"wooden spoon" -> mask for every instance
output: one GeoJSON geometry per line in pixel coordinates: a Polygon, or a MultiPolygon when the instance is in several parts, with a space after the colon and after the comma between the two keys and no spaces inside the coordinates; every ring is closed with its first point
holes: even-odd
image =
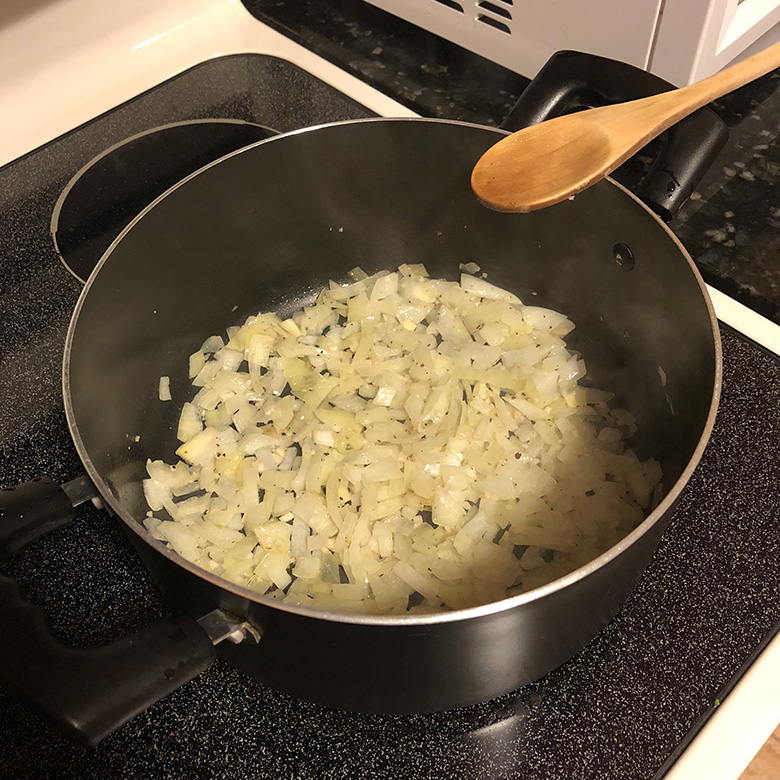
{"type": "Polygon", "coordinates": [[[689,86],[634,101],[592,109],[551,119],[509,135],[490,148],[478,161],[471,175],[472,189],[482,203],[492,209],[507,212],[529,212],[558,203],[585,189],[604,177],[664,130],[713,100],[765,74],[780,65],[780,42],[725,70],[689,86]]]}

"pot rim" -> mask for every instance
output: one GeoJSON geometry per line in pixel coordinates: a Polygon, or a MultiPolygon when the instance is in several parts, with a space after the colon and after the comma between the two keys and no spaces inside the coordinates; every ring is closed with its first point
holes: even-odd
{"type": "Polygon", "coordinates": [[[146,214],[171,193],[200,174],[225,160],[263,145],[282,141],[287,137],[333,127],[371,123],[430,123],[462,126],[491,131],[497,135],[508,135],[506,131],[471,122],[421,117],[373,117],[320,124],[279,134],[234,151],[193,172],[155,199],[126,226],[104,253],[84,285],[73,312],[66,337],[62,369],[62,388],[67,423],[78,454],[88,474],[104,501],[121,520],[149,546],[188,572],[246,601],[308,618],[313,618],[339,623],[378,626],[413,626],[455,622],[485,617],[514,609],[543,598],[589,576],[616,558],[648,532],[672,508],[700,461],[713,429],[720,396],[722,377],[722,348],[716,315],[704,281],[689,254],[673,231],[644,203],[625,187],[610,177],[605,179],[639,205],[671,239],[688,265],[698,285],[710,319],[715,357],[715,379],[707,418],[698,443],[683,472],[658,505],[636,528],[618,543],[585,565],[541,587],[496,601],[459,610],[403,615],[387,615],[344,613],[284,603],[232,583],[201,568],[180,556],[150,534],[139,519],[132,516],[117,499],[94,465],[82,440],[74,413],[69,379],[71,351],[74,333],[83,304],[98,273],[122,239],[146,214]]]}

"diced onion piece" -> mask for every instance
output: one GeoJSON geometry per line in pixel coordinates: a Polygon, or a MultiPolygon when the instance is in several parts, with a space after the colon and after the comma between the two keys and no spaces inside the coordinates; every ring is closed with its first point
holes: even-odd
{"type": "Polygon", "coordinates": [[[193,403],[185,402],[182,408],[182,412],[180,416],[177,433],[177,438],[182,442],[187,442],[203,430],[203,423],[200,412],[197,406],[193,403]]]}
{"type": "Polygon", "coordinates": [[[160,401],[168,401],[172,400],[170,389],[170,376],[160,376],[159,383],[158,393],[160,401]]]}
{"type": "Polygon", "coordinates": [[[202,351],[198,350],[189,357],[189,374],[190,379],[196,377],[204,367],[206,360],[206,356],[202,351]]]}
{"type": "Polygon", "coordinates": [[[472,293],[482,298],[507,301],[516,304],[521,304],[520,299],[515,295],[482,279],[464,273],[461,276],[461,288],[468,293],[472,293]]]}

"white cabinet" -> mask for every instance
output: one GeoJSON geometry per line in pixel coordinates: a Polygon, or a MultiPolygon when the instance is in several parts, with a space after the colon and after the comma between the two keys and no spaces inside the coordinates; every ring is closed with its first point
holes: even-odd
{"type": "Polygon", "coordinates": [[[721,69],[762,37],[759,46],[780,39],[780,0],[365,0],[528,77],[532,77],[552,53],[564,48],[590,52],[635,64],[679,85],[690,83],[721,69]]]}

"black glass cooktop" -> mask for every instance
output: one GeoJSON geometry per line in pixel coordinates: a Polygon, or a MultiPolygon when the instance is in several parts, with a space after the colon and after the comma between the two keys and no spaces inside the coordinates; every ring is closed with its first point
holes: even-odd
{"type": "MultiPolygon", "coordinates": [[[[395,717],[345,714],[289,698],[239,674],[222,661],[91,750],[72,744],[6,692],[0,691],[0,776],[12,778],[509,778],[655,778],[664,773],[774,631],[780,616],[780,539],[776,530],[780,490],[777,472],[780,436],[780,360],[723,328],[725,372],[721,408],[712,438],[653,560],[624,609],[594,641],[567,664],[517,692],[468,709],[434,715],[395,717]]],[[[106,163],[100,154],[156,129],[196,120],[226,119],[282,131],[327,121],[368,116],[369,111],[288,63],[254,54],[217,59],[195,68],[0,170],[0,487],[45,474],[64,482],[82,473],[61,409],[60,364],[67,325],[81,285],[60,259],[51,233],[53,213],[68,183],[124,161],[106,163]]],[[[131,632],[168,610],[114,520],[89,504],[78,507],[74,523],[29,546],[4,565],[30,600],[45,608],[57,633],[78,646],[99,645],[131,632]]],[[[127,177],[127,190],[112,193],[117,207],[95,217],[79,205],[69,233],[71,252],[82,253],[84,241],[109,242],[141,199],[152,198],[167,185],[140,177],[127,177]]],[[[196,156],[220,145],[210,140],[196,143],[196,156]]]]}

